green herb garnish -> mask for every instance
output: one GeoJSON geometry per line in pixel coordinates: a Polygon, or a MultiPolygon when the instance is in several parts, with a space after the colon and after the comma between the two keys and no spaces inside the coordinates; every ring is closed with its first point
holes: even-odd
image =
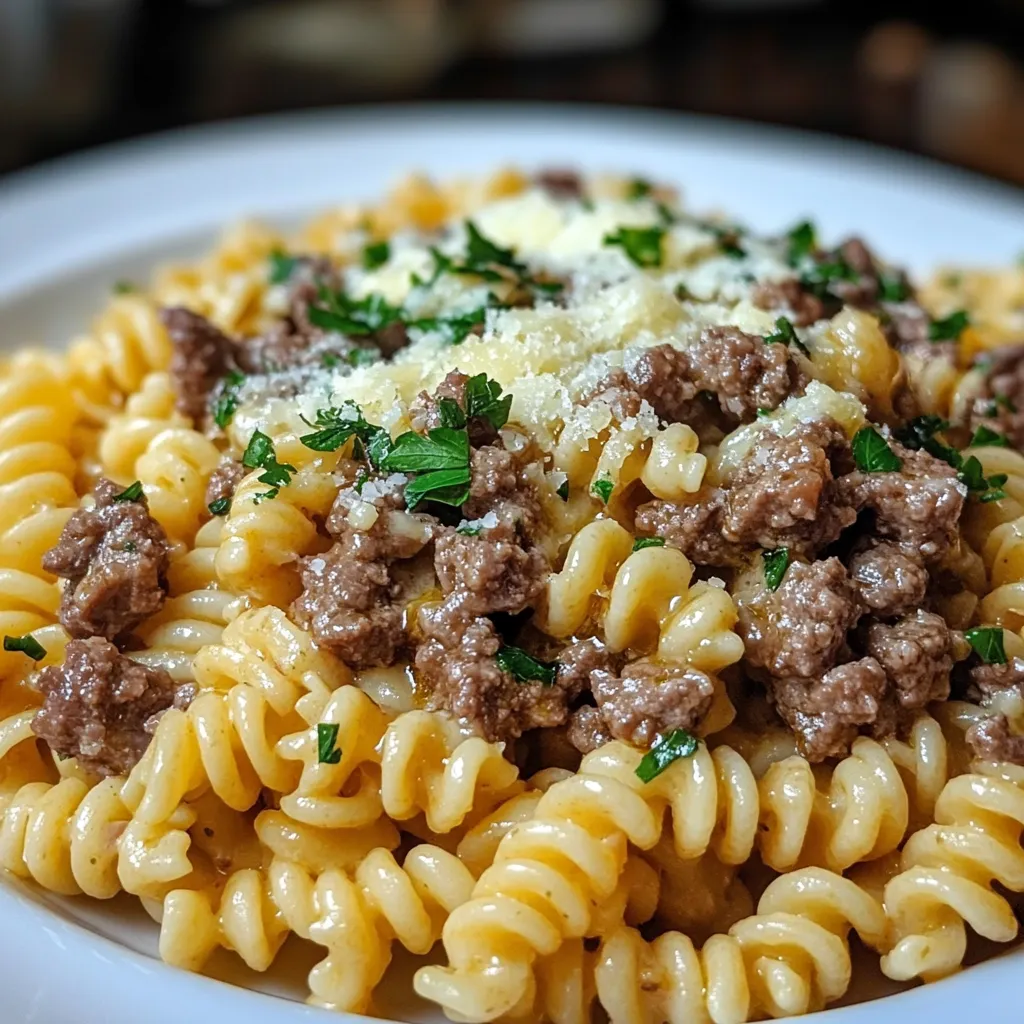
{"type": "Polygon", "coordinates": [[[790,563],[790,554],[787,548],[781,548],[762,552],[764,575],[766,584],[771,591],[777,590],[783,580],[790,563]]]}
{"type": "Polygon", "coordinates": [[[975,431],[970,442],[970,447],[986,446],[999,447],[1010,447],[1008,439],[1003,435],[985,426],[979,426],[975,431]]]}
{"type": "Polygon", "coordinates": [[[463,536],[476,536],[480,534],[482,530],[482,526],[473,526],[468,524],[459,525],[456,529],[456,533],[463,536]]]}
{"type": "Polygon", "coordinates": [[[318,762],[322,764],[337,764],[341,761],[342,752],[336,745],[338,735],[340,727],[340,723],[317,723],[317,732],[318,762]]]}
{"type": "Polygon", "coordinates": [[[564,501],[568,502],[569,492],[569,482],[566,478],[556,489],[556,494],[564,501]]]}
{"type": "Polygon", "coordinates": [[[717,240],[719,250],[726,256],[733,259],[740,259],[746,257],[746,252],[739,243],[741,235],[740,229],[734,227],[711,225],[706,225],[707,229],[713,233],[717,240]]]}
{"type": "Polygon", "coordinates": [[[22,636],[15,636],[5,635],[3,641],[3,650],[9,652],[22,652],[34,661],[38,662],[46,656],[47,652],[37,639],[30,634],[26,634],[22,636]]]}
{"type": "Polygon", "coordinates": [[[893,472],[901,469],[902,461],[875,428],[867,426],[857,431],[852,442],[854,460],[858,469],[865,472],[893,472]]]}
{"type": "Polygon", "coordinates": [[[966,631],[965,636],[971,646],[985,664],[1007,664],[1007,657],[1005,651],[1003,629],[999,627],[976,627],[966,631]]]}
{"type": "Polygon", "coordinates": [[[386,239],[378,242],[369,244],[364,247],[362,255],[362,264],[365,270],[374,270],[385,264],[390,259],[390,244],[386,239]]]}
{"type": "Polygon", "coordinates": [[[502,387],[498,382],[487,377],[484,372],[471,377],[466,386],[466,414],[468,418],[480,418],[488,420],[495,430],[501,429],[507,422],[513,398],[511,394],[502,397],[502,387]]]}
{"type": "Polygon", "coordinates": [[[460,429],[466,426],[467,422],[466,416],[462,409],[454,399],[448,398],[442,398],[437,401],[440,426],[453,429],[460,429]]]}
{"type": "Polygon", "coordinates": [[[274,250],[268,258],[269,269],[268,278],[271,284],[279,284],[287,282],[293,274],[299,262],[299,258],[288,254],[280,250],[274,250]]]}
{"type": "Polygon", "coordinates": [[[699,745],[698,739],[685,729],[678,729],[665,736],[660,736],[649,751],[644,756],[635,770],[635,775],[645,783],[649,783],[677,760],[693,756],[699,745]]]}
{"type": "Polygon", "coordinates": [[[137,287],[133,282],[126,280],[117,280],[112,287],[113,292],[118,295],[132,294],[137,291],[137,287]]]}
{"type": "Polygon", "coordinates": [[[474,329],[485,322],[487,310],[493,308],[504,308],[495,300],[489,304],[464,313],[445,316],[429,317],[406,321],[406,327],[425,331],[441,333],[444,343],[455,346],[462,344],[474,329]]]}
{"type": "Polygon", "coordinates": [[[603,477],[593,482],[591,486],[591,492],[600,499],[606,505],[614,489],[613,481],[607,477],[603,477]]]}
{"type": "Polygon", "coordinates": [[[322,428],[312,433],[300,436],[299,441],[306,447],[316,451],[329,452],[336,451],[346,443],[350,437],[356,436],[368,449],[379,436],[388,434],[381,427],[368,423],[358,407],[346,406],[340,408],[330,408],[317,410],[314,422],[308,425],[322,428]]]}
{"type": "Polygon", "coordinates": [[[545,686],[553,685],[557,676],[558,662],[543,662],[533,657],[519,647],[505,646],[498,651],[495,658],[499,668],[513,676],[517,681],[524,682],[538,681],[545,686]]]}
{"type": "Polygon", "coordinates": [[[291,474],[296,472],[295,467],[289,464],[282,464],[277,461],[273,443],[270,437],[257,429],[253,434],[242,457],[242,462],[245,467],[265,471],[256,479],[269,485],[270,490],[254,496],[254,501],[275,498],[279,492],[280,487],[285,486],[291,481],[291,474]]]}
{"type": "Polygon", "coordinates": [[[308,316],[311,323],[325,330],[338,332],[351,336],[363,336],[372,334],[402,320],[402,308],[391,305],[381,294],[373,293],[360,300],[351,299],[341,291],[335,292],[321,284],[317,293],[317,304],[309,307],[308,316]]]}
{"type": "Polygon", "coordinates": [[[629,184],[627,189],[626,198],[632,201],[637,201],[646,198],[651,194],[652,186],[649,182],[641,178],[633,178],[629,184]]]}
{"type": "Polygon", "coordinates": [[[928,333],[929,340],[933,342],[946,341],[957,341],[970,322],[967,312],[963,310],[959,310],[942,319],[933,321],[929,324],[928,333]]]}
{"type": "Polygon", "coordinates": [[[950,424],[939,416],[927,414],[915,418],[893,432],[896,439],[906,447],[915,450],[924,450],[955,468],[959,468],[963,460],[959,452],[939,440],[935,435],[949,428],[950,424]]]}
{"type": "Polygon", "coordinates": [[[794,226],[787,234],[788,245],[787,250],[787,261],[789,265],[795,267],[805,258],[811,255],[816,247],[816,229],[811,221],[803,221],[794,226]]]}
{"type": "Polygon", "coordinates": [[[879,296],[881,301],[897,303],[906,301],[910,295],[910,289],[905,279],[898,274],[881,273],[879,277],[879,296]]]}
{"type": "Polygon", "coordinates": [[[663,227],[638,228],[621,227],[614,233],[605,234],[602,244],[610,246],[620,246],[633,263],[643,268],[659,267],[663,264],[662,245],[666,231],[663,227]]]}
{"type": "Polygon", "coordinates": [[[810,358],[810,351],[799,338],[791,321],[785,317],[778,317],[775,322],[776,331],[763,337],[767,344],[778,343],[793,345],[810,358]]]}
{"type": "Polygon", "coordinates": [[[331,352],[326,352],[321,357],[321,362],[323,367],[329,369],[333,369],[340,365],[341,358],[338,354],[331,352]]]}
{"type": "Polygon", "coordinates": [[[208,509],[213,516],[218,517],[227,515],[231,507],[231,499],[225,497],[213,501],[208,504],[208,509]]]}
{"type": "Polygon", "coordinates": [[[834,256],[818,263],[804,272],[800,278],[800,283],[803,288],[821,299],[836,298],[830,287],[837,282],[855,280],[858,275],[841,256],[834,256]]]}
{"type": "Polygon", "coordinates": [[[213,407],[213,419],[217,426],[223,430],[227,427],[240,403],[238,391],[245,381],[245,377],[237,371],[229,371],[223,380],[221,388],[213,407]]]}
{"type": "Polygon", "coordinates": [[[410,509],[426,499],[458,507],[468,499],[470,478],[469,460],[470,456],[468,436],[465,430],[441,427],[430,431],[425,436],[409,431],[399,436],[381,461],[381,468],[390,471],[419,474],[405,488],[406,503],[410,509]]]}
{"type": "Polygon", "coordinates": [[[112,500],[116,502],[138,502],[143,495],[143,484],[137,479],[123,491],[118,494],[114,495],[112,500]]]}
{"type": "Polygon", "coordinates": [[[665,544],[665,539],[658,537],[639,537],[634,540],[632,551],[635,552],[652,547],[663,547],[665,544]]]}

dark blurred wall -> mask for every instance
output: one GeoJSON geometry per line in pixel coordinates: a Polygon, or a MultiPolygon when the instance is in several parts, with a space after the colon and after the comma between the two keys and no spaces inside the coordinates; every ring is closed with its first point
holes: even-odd
{"type": "Polygon", "coordinates": [[[101,142],[203,121],[314,106],[425,99],[569,100],[643,105],[727,115],[857,136],[937,156],[1024,184],[1024,0],[979,0],[967,7],[922,2],[901,4],[823,0],[36,0],[0,0],[0,171],[101,142]]]}

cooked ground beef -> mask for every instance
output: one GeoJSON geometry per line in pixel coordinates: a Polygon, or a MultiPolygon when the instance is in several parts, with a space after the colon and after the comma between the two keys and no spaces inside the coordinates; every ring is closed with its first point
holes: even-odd
{"type": "Polygon", "coordinates": [[[1024,695],[1024,658],[1010,657],[1005,664],[976,664],[969,671],[969,684],[967,694],[968,698],[975,701],[981,701],[1009,688],[1016,688],[1024,695]]]}
{"type": "Polygon", "coordinates": [[[574,199],[582,197],[582,179],[577,172],[562,168],[543,169],[535,175],[534,180],[536,184],[557,199],[574,199]]]}
{"type": "Polygon", "coordinates": [[[613,737],[643,748],[649,748],[657,736],[678,729],[692,730],[700,724],[710,709],[714,692],[712,680],[702,672],[688,667],[666,665],[640,659],[627,665],[620,675],[598,668],[591,676],[594,697],[608,733],[613,737]]]}
{"type": "Polygon", "coordinates": [[[497,445],[488,445],[471,452],[471,478],[469,499],[463,506],[463,515],[468,520],[477,520],[492,512],[501,520],[516,523],[524,536],[532,536],[541,521],[541,507],[533,486],[525,475],[526,466],[521,464],[519,457],[497,445]]]}
{"type": "Polygon", "coordinates": [[[235,490],[248,471],[241,462],[229,456],[224,456],[209,478],[205,495],[207,505],[225,499],[229,500],[233,498],[235,490]]]}
{"type": "Polygon", "coordinates": [[[779,713],[795,735],[801,752],[812,762],[846,755],[861,726],[882,724],[882,732],[892,732],[893,714],[885,708],[887,680],[885,672],[873,658],[864,658],[832,669],[818,679],[772,679],[769,691],[779,713]]]}
{"type": "Polygon", "coordinates": [[[850,577],[864,605],[878,618],[888,618],[906,614],[922,604],[929,584],[929,574],[919,560],[908,555],[889,543],[872,540],[851,555],[848,563],[850,577]]]}
{"type": "Polygon", "coordinates": [[[571,699],[591,689],[592,672],[599,671],[615,673],[622,663],[623,657],[612,654],[598,638],[593,637],[575,641],[558,653],[558,682],[571,699]]]}
{"type": "Polygon", "coordinates": [[[924,362],[929,362],[939,358],[953,358],[955,351],[955,342],[934,342],[929,337],[930,318],[924,309],[914,300],[897,303],[882,303],[880,322],[888,341],[905,356],[924,362]]]}
{"type": "Polygon", "coordinates": [[[570,743],[582,754],[586,754],[611,741],[612,737],[600,712],[597,707],[585,705],[572,712],[569,721],[567,734],[570,743]]]}
{"type": "Polygon", "coordinates": [[[974,756],[981,760],[1007,762],[1024,766],[1024,736],[1013,734],[1006,716],[999,714],[985,719],[972,725],[967,731],[965,739],[968,747],[974,756]]]}
{"type": "Polygon", "coordinates": [[[910,710],[924,708],[930,701],[947,699],[950,691],[950,675],[956,655],[956,636],[940,615],[918,609],[890,626],[876,622],[866,626],[864,644],[865,652],[876,660],[886,673],[900,707],[910,710]]]}
{"type": "Polygon", "coordinates": [[[292,613],[299,624],[309,629],[316,640],[354,668],[391,664],[407,643],[401,587],[392,573],[394,563],[414,558],[433,537],[434,521],[428,516],[410,514],[403,510],[402,478],[388,478],[362,485],[363,495],[369,496],[372,483],[377,518],[368,529],[356,529],[349,523],[349,514],[369,503],[351,488],[341,490],[326,523],[336,542],[326,553],[302,559],[300,565],[303,592],[292,604],[292,613]]]}
{"type": "Polygon", "coordinates": [[[415,665],[417,677],[428,693],[427,708],[443,710],[470,725],[489,741],[509,741],[534,728],[558,726],[566,722],[568,711],[567,693],[558,682],[550,686],[517,680],[499,668],[494,656],[503,645],[493,623],[485,617],[469,618],[457,603],[450,600],[432,606],[424,605],[419,614],[419,627],[425,639],[416,650],[415,665]]]}
{"type": "Polygon", "coordinates": [[[657,500],[639,506],[634,524],[638,535],[660,537],[681,550],[696,563],[721,566],[740,565],[755,548],[771,549],[786,547],[792,554],[811,557],[840,536],[841,531],[856,521],[856,510],[843,497],[835,477],[849,463],[849,444],[841,428],[830,419],[800,425],[785,438],[765,429],[726,487],[704,489],[691,504],[679,504],[657,500]]]}
{"type": "Polygon", "coordinates": [[[781,281],[763,282],[756,285],[753,292],[752,301],[758,308],[777,312],[788,317],[796,327],[808,326],[826,316],[825,304],[818,298],[804,289],[795,276],[781,281]]]}
{"type": "Polygon", "coordinates": [[[902,468],[896,472],[863,472],[856,470],[842,477],[839,483],[840,500],[859,510],[868,509],[875,513],[875,532],[890,539],[908,556],[927,562],[938,561],[956,541],[959,520],[967,493],[966,486],[957,479],[957,471],[945,462],[924,451],[909,450],[893,440],[889,446],[902,461],[902,468]]]}
{"type": "Polygon", "coordinates": [[[84,769],[103,775],[124,775],[137,763],[149,744],[157,715],[171,707],[185,708],[194,696],[193,684],[178,685],[164,670],[147,668],[120,654],[115,646],[100,637],[73,640],[68,643],[63,664],[42,669],[38,678],[38,687],[45,701],[32,720],[32,731],[62,757],[75,757],[84,769]]]}
{"type": "MultiPolygon", "coordinates": [[[[433,396],[424,390],[410,405],[410,418],[413,429],[422,432],[442,426],[439,403],[443,399],[453,400],[464,413],[467,407],[466,387],[470,380],[469,376],[455,370],[450,372],[437,387],[433,396]]],[[[467,421],[467,428],[471,445],[477,447],[493,444],[497,440],[498,434],[491,421],[484,417],[474,416],[467,421]]]]}
{"type": "Polygon", "coordinates": [[[169,372],[176,397],[176,409],[199,425],[207,414],[210,396],[228,372],[237,368],[236,357],[238,349],[234,341],[203,317],[183,307],[160,309],[160,318],[167,330],[172,346],[172,355],[169,372]]]}
{"type": "Polygon", "coordinates": [[[92,507],[79,509],[68,520],[55,546],[42,557],[43,569],[69,581],[63,590],[59,620],[70,635],[77,638],[100,636],[111,640],[128,632],[162,606],[167,592],[168,542],[165,532],[148,511],[148,503],[143,495],[136,501],[115,500],[123,489],[108,479],[100,478],[93,492],[95,503],[92,507]]]}
{"type": "Polygon", "coordinates": [[[861,616],[863,609],[845,568],[836,557],[810,563],[795,562],[789,566],[779,587],[773,592],[762,584],[736,594],[739,617],[737,631],[745,642],[747,663],[776,677],[799,677],[803,680],[819,679],[834,666],[847,641],[847,634],[861,616]]]}
{"type": "Polygon", "coordinates": [[[983,371],[978,392],[970,406],[966,426],[973,431],[982,425],[1005,435],[1016,448],[1024,447],[1024,343],[987,351],[975,362],[983,371]]]}

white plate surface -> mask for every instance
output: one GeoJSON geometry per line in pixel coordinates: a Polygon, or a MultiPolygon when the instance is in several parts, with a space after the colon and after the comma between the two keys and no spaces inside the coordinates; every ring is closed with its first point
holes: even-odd
{"type": "MultiPolygon", "coordinates": [[[[1021,192],[937,165],[840,140],[677,115],[558,107],[423,107],[299,115],[222,125],[156,137],[68,159],[0,181],[0,345],[61,344],[86,325],[120,277],[141,280],[159,260],[198,252],[213,240],[217,227],[253,214],[288,223],[331,203],[374,196],[412,167],[441,176],[474,174],[511,162],[524,167],[563,166],[638,174],[680,185],[691,208],[721,208],[758,229],[775,230],[811,215],[826,239],[859,232],[885,256],[921,272],[941,263],[995,264],[1017,259],[1024,248],[1024,199],[1021,192]]],[[[153,927],[127,904],[54,899],[23,887],[0,884],[0,1024],[176,1024],[191,1020],[231,1024],[264,1024],[339,1019],[294,1003],[172,970],[156,961],[153,927]]],[[[1017,987],[1024,951],[999,957],[943,982],[867,1004],[828,1011],[821,1024],[894,1024],[915,1016],[939,1022],[969,1020],[1000,1024],[1024,1020],[1017,987]]],[[[248,981],[294,999],[308,953],[286,947],[282,972],[248,981]]],[[[245,978],[227,955],[213,966],[220,977],[245,978]]],[[[420,1020],[433,1019],[423,1007],[402,1008],[420,1020]]]]}

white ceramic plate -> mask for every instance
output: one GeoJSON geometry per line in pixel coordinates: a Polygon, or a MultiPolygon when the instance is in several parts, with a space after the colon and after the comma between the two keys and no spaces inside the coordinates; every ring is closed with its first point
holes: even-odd
{"type": "MultiPolygon", "coordinates": [[[[288,223],[320,207],[348,199],[373,197],[410,167],[445,176],[471,174],[511,162],[526,167],[561,166],[640,174],[681,185],[691,207],[721,208],[758,229],[779,229],[806,215],[816,219],[825,238],[859,232],[889,258],[921,271],[944,262],[1006,263],[1024,250],[1024,199],[1019,192],[960,172],[851,142],[709,120],[642,112],[558,107],[423,107],[303,115],[214,126],[99,150],[0,181],[0,343],[7,347],[31,343],[62,344],[100,307],[117,278],[142,279],[159,260],[201,251],[222,224],[253,214],[288,223]]],[[[21,886],[0,884],[0,1024],[176,1024],[192,1020],[223,1024],[262,1024],[331,1019],[320,1011],[166,968],[155,959],[155,929],[131,903],[56,899],[21,886]]],[[[938,1022],[972,1020],[993,1024],[1024,1020],[1017,988],[1023,952],[993,959],[952,979],[866,1005],[830,1010],[822,1024],[893,1024],[912,1015],[938,1022]]],[[[276,995],[299,999],[309,951],[287,947],[270,977],[250,976],[226,955],[212,966],[217,976],[246,981],[276,995]]],[[[388,1001],[381,1010],[420,1020],[435,1019],[426,1007],[388,1001]]],[[[876,975],[855,991],[883,991],[876,975]]],[[[410,967],[398,961],[396,982],[410,967]]],[[[384,992],[398,992],[408,985],[388,984],[384,992]]]]}

